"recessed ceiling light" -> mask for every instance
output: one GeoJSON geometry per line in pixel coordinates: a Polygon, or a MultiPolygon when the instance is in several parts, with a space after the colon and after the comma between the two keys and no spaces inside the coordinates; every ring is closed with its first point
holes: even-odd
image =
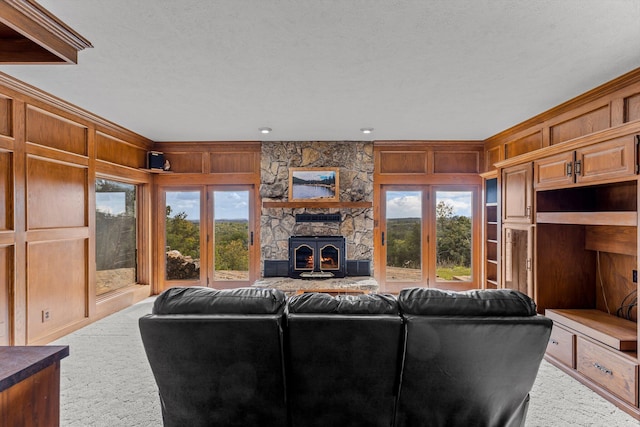
{"type": "Polygon", "coordinates": [[[372,133],[374,129],[372,128],[361,128],[360,131],[364,134],[370,134],[372,133]]]}
{"type": "Polygon", "coordinates": [[[267,127],[262,127],[258,130],[263,134],[269,134],[272,130],[271,128],[267,127]]]}

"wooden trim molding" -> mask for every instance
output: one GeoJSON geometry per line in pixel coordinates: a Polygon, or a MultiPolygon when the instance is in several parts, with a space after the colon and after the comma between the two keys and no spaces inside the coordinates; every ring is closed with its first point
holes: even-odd
{"type": "Polygon", "coordinates": [[[0,0],[0,20],[3,37],[0,38],[0,63],[23,64],[33,63],[37,64],[50,63],[68,63],[77,64],[77,53],[83,49],[93,47],[91,43],[33,0],[0,0]]]}
{"type": "MultiPolygon", "coordinates": [[[[126,141],[131,144],[142,147],[146,150],[151,150],[153,147],[153,141],[134,132],[61,99],[17,79],[0,71],[0,85],[18,94],[29,98],[28,104],[37,107],[42,108],[42,104],[60,110],[67,114],[69,119],[80,122],[85,120],[95,125],[102,132],[126,141]]],[[[55,111],[48,108],[44,108],[51,113],[55,111]]],[[[6,91],[0,91],[6,95],[6,91]]]]}
{"type": "Polygon", "coordinates": [[[485,140],[485,147],[490,147],[497,141],[508,141],[515,135],[520,132],[530,129],[537,125],[541,125],[545,122],[595,101],[629,87],[632,85],[640,83],[640,67],[582,94],[546,111],[513,126],[497,134],[490,137],[485,140]]]}

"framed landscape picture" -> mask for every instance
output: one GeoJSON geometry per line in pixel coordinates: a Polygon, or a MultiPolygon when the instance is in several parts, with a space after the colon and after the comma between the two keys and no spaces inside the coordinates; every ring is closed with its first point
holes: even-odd
{"type": "Polygon", "coordinates": [[[289,168],[289,201],[339,201],[339,168],[289,168]]]}

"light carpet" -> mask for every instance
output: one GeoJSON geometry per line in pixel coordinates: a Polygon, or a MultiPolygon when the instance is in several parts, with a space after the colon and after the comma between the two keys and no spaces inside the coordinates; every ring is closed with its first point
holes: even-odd
{"type": "MultiPolygon", "coordinates": [[[[155,383],[144,352],[138,328],[138,318],[151,312],[153,298],[149,298],[55,341],[51,344],[70,346],[70,356],[61,361],[61,427],[149,427],[162,426],[160,406],[155,383]]],[[[625,427],[640,426],[640,422],[608,402],[586,387],[549,364],[543,361],[532,391],[526,426],[531,427],[569,426],[592,427],[625,427]]]]}

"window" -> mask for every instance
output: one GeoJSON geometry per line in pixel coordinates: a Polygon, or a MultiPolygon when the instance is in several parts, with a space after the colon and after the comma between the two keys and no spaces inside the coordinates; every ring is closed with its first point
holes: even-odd
{"type": "Polygon", "coordinates": [[[137,283],[136,267],[137,263],[137,246],[136,185],[103,179],[97,179],[95,184],[96,200],[96,293],[97,296],[137,283]]]}

